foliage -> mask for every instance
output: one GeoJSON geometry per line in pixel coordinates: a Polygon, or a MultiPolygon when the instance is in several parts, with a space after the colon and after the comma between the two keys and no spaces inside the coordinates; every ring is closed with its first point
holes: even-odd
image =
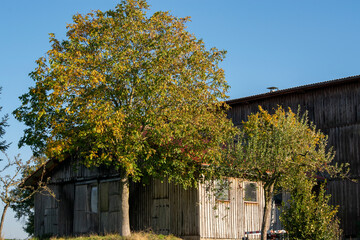
{"type": "Polygon", "coordinates": [[[68,25],[67,39],[61,42],[51,33],[50,38],[53,47],[47,52],[47,57],[37,60],[38,66],[30,75],[37,85],[21,97],[23,105],[14,112],[17,119],[24,122],[28,127],[19,145],[29,144],[36,153],[44,153],[49,157],[63,159],[70,155],[76,155],[87,166],[114,165],[136,180],[144,174],[148,174],[161,178],[165,176],[187,187],[195,184],[202,171],[201,163],[212,163],[221,157],[221,148],[229,131],[233,131],[232,123],[226,117],[225,111],[227,107],[218,99],[224,99],[228,86],[225,80],[223,70],[217,66],[223,59],[225,52],[213,48],[207,51],[203,43],[185,30],[185,24],[189,18],[177,18],[166,12],[157,12],[150,17],[146,16],[147,3],[143,0],[129,0],[120,2],[116,9],[105,12],[96,11],[83,16],[79,14],[73,17],[74,23],[68,25]]]}
{"type": "MultiPolygon", "coordinates": [[[[303,181],[317,174],[326,172],[332,176],[341,174],[344,166],[330,165],[334,155],[332,149],[327,147],[327,138],[324,134],[317,130],[313,124],[309,123],[306,113],[302,116],[291,111],[290,107],[287,112],[281,107],[276,108],[273,114],[271,114],[259,106],[259,112],[249,115],[247,121],[243,123],[240,135],[234,148],[229,148],[228,157],[228,161],[222,166],[231,166],[223,169],[231,175],[248,179],[249,180],[262,182],[265,198],[265,203],[262,230],[263,234],[268,228],[268,218],[270,217],[271,203],[274,193],[274,189],[281,189],[289,191],[293,189],[297,186],[298,181],[303,181]]],[[[265,239],[264,233],[261,239],[265,239]]]]}
{"type": "MultiPolygon", "coordinates": [[[[44,154],[49,158],[65,159],[70,156],[82,162],[86,167],[105,165],[118,169],[122,176],[123,189],[122,198],[124,202],[128,197],[127,182],[129,177],[136,181],[145,176],[150,176],[175,182],[185,187],[195,186],[201,176],[207,176],[213,172],[204,168],[203,164],[213,164],[221,159],[223,147],[227,140],[236,130],[230,120],[226,118],[227,105],[222,102],[229,87],[225,80],[223,71],[218,65],[223,60],[225,53],[214,48],[207,50],[202,40],[198,40],[186,30],[185,24],[190,18],[179,18],[172,16],[167,12],[156,12],[151,16],[147,16],[148,3],[144,0],[123,0],[114,10],[93,12],[86,15],[74,15],[72,24],[67,25],[67,40],[60,41],[50,34],[51,48],[45,56],[37,60],[37,67],[30,75],[36,84],[28,92],[20,97],[22,104],[14,113],[16,118],[27,126],[19,145],[30,145],[35,154],[44,154]]],[[[126,226],[128,217],[122,215],[125,235],[130,234],[130,228],[126,226]]],[[[123,205],[122,213],[128,212],[127,206],[123,205]]]]}
{"type": "Polygon", "coordinates": [[[274,184],[275,188],[292,189],[296,186],[299,179],[305,179],[315,175],[319,172],[327,171],[332,174],[338,173],[338,167],[328,165],[333,160],[334,154],[331,148],[327,148],[327,136],[317,130],[313,124],[309,123],[306,113],[302,116],[293,112],[290,108],[286,111],[280,106],[271,114],[259,106],[259,112],[248,116],[248,120],[243,122],[242,129],[243,135],[239,137],[235,155],[237,158],[232,160],[231,164],[236,168],[231,169],[237,174],[241,174],[250,180],[274,184]]]}
{"type": "MultiPolygon", "coordinates": [[[[7,114],[1,118],[0,121],[0,139],[2,138],[5,133],[5,129],[4,128],[8,126],[7,122],[8,120],[8,116],[7,114]]],[[[0,142],[0,151],[4,151],[9,147],[9,143],[8,145],[5,140],[1,141],[0,142]]],[[[2,109],[2,108],[0,105],[0,113],[2,109]]],[[[2,88],[0,86],[0,94],[2,88]]]]}
{"type": "Polygon", "coordinates": [[[328,204],[331,195],[325,195],[325,189],[324,185],[321,185],[319,193],[317,194],[311,191],[314,184],[310,180],[305,183],[299,184],[297,188],[292,191],[291,198],[288,203],[284,205],[280,218],[283,225],[289,234],[290,239],[299,240],[305,239],[322,240],[337,240],[341,238],[341,231],[339,227],[339,221],[336,215],[338,207],[335,207],[328,204]]]}
{"type": "Polygon", "coordinates": [[[31,237],[34,233],[34,210],[33,212],[34,204],[34,199],[32,194],[31,196],[31,191],[30,191],[26,189],[22,191],[19,191],[18,193],[21,199],[25,199],[24,201],[20,202],[13,203],[10,207],[12,208],[15,213],[15,218],[19,220],[25,218],[25,222],[23,228],[24,231],[31,237]]]}

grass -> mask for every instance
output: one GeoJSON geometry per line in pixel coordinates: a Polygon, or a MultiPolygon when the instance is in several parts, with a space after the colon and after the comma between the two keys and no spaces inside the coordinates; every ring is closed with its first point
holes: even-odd
{"type": "MultiPolygon", "coordinates": [[[[152,233],[153,232],[135,232],[137,233],[132,233],[131,236],[127,237],[123,237],[116,234],[111,234],[102,236],[96,235],[85,236],[73,237],[58,237],[42,238],[42,240],[46,240],[44,239],[51,240],[160,240],[181,240],[181,239],[172,235],[164,235],[160,234],[160,235],[152,233]]],[[[37,238],[33,238],[30,240],[40,240],[37,238]]]]}

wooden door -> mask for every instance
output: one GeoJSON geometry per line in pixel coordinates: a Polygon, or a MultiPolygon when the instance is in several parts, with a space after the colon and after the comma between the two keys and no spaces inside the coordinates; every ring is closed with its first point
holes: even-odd
{"type": "Polygon", "coordinates": [[[170,216],[169,199],[155,199],[153,200],[152,213],[152,227],[154,232],[158,234],[162,234],[166,235],[170,233],[170,216]]]}

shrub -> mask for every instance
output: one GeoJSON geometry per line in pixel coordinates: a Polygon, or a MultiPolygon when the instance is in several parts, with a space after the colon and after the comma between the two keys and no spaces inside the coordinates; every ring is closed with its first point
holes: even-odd
{"type": "Polygon", "coordinates": [[[342,231],[339,227],[339,220],[336,216],[338,208],[330,205],[328,203],[331,196],[325,194],[324,184],[320,186],[320,191],[316,193],[312,191],[314,184],[308,182],[305,184],[299,185],[291,194],[291,198],[289,202],[284,204],[282,213],[280,219],[285,229],[289,234],[289,238],[295,240],[311,239],[314,240],[336,240],[341,238],[342,231]]]}

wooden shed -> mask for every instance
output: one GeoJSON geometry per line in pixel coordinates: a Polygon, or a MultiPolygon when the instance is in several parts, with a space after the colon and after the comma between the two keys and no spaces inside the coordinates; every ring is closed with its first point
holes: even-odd
{"type": "MultiPolygon", "coordinates": [[[[209,190],[208,185],[203,184],[196,188],[184,190],[182,187],[157,180],[151,180],[149,184],[131,183],[130,188],[130,225],[132,231],[151,230],[160,234],[172,234],[187,239],[242,239],[247,231],[260,231],[263,207],[263,192],[261,186],[256,183],[244,181],[237,179],[228,179],[229,188],[221,188],[214,183],[213,190],[209,190]]],[[[49,236],[54,235],[61,236],[78,235],[94,233],[102,234],[118,232],[121,221],[121,215],[120,178],[117,172],[104,168],[87,168],[73,165],[71,160],[59,163],[50,160],[46,165],[48,175],[52,177],[49,186],[56,195],[56,199],[50,196],[38,194],[35,197],[35,236],[49,236]]],[[[274,208],[272,219],[272,228],[277,227],[277,212],[274,208]]],[[[32,184],[41,169],[29,178],[27,184],[32,184]]]]}
{"type": "Polygon", "coordinates": [[[247,120],[247,116],[251,113],[257,112],[259,104],[265,109],[270,111],[279,105],[285,108],[289,107],[296,112],[299,106],[302,112],[308,111],[309,120],[315,123],[316,127],[329,136],[329,145],[334,146],[336,153],[335,162],[340,163],[350,163],[350,178],[359,182],[353,182],[348,180],[332,179],[328,182],[327,189],[332,196],[331,200],[331,204],[340,206],[338,214],[341,220],[341,227],[344,231],[344,234],[349,237],[360,237],[360,125],[360,76],[353,76],[345,78],[282,90],[231,100],[227,102],[231,107],[229,114],[235,125],[240,125],[242,121],[247,120]]]}

